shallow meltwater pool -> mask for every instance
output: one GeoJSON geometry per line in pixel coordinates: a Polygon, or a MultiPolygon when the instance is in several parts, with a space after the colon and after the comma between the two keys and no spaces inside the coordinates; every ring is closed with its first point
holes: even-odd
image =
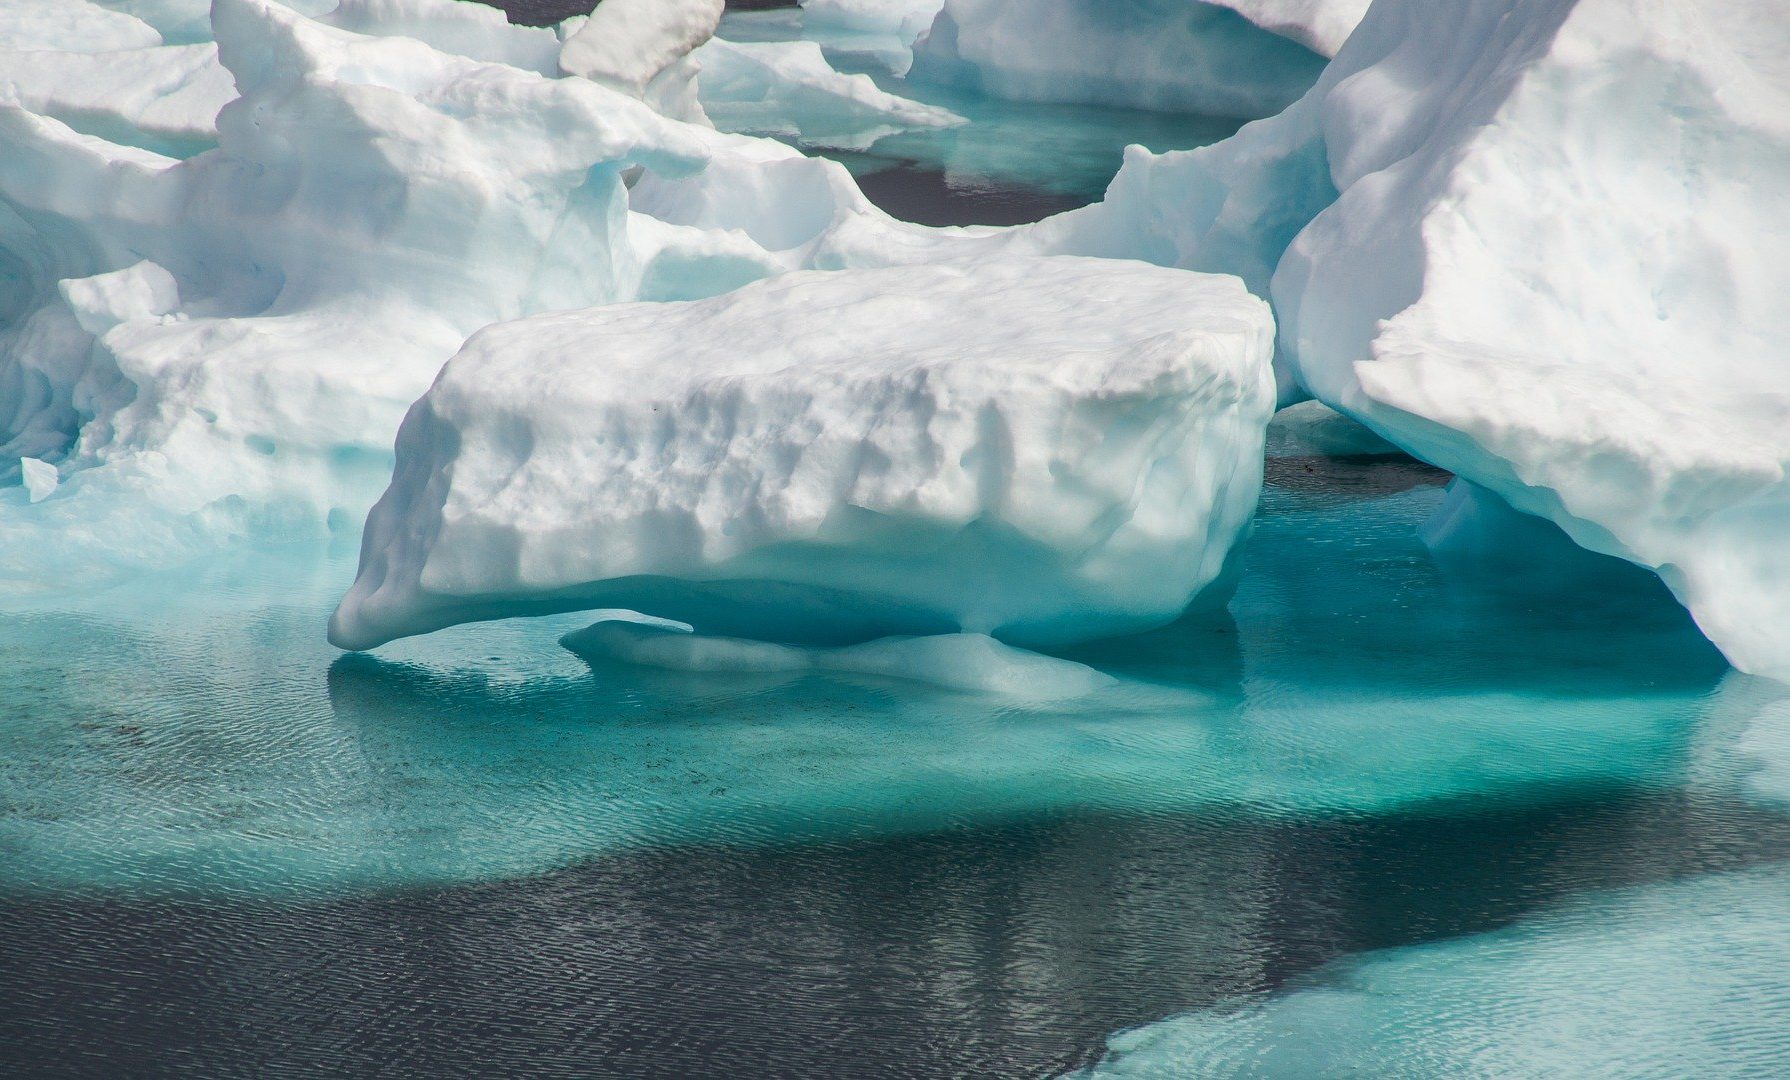
{"type": "Polygon", "coordinates": [[[95,594],[12,606],[0,639],[0,1040],[21,1072],[481,1075],[1031,1076],[1092,1067],[1099,1075],[1322,1075],[1319,1060],[1372,1076],[1552,1075],[1580,1061],[1643,1064],[1643,1075],[1733,1075],[1782,1053],[1790,975],[1781,918],[1790,899],[1790,708],[1780,688],[1731,672],[1654,580],[1621,567],[1497,575],[1434,560],[1413,531],[1441,499],[1444,475],[1401,458],[1275,458],[1232,610],[1067,655],[1111,677],[1085,696],[1041,704],[861,675],[684,675],[580,660],[556,644],[578,617],[474,625],[351,656],[325,646],[321,626],[354,569],[351,550],[263,550],[95,594]]]}

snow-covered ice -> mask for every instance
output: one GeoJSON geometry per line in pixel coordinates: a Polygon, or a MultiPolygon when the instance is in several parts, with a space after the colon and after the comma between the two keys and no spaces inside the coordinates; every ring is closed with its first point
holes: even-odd
{"type": "Polygon", "coordinates": [[[1272,282],[1283,343],[1304,386],[1422,458],[1467,477],[1524,511],[1553,519],[1583,546],[1655,568],[1738,667],[1790,677],[1790,304],[1790,203],[1778,194],[1790,176],[1790,22],[1774,4],[1687,5],[1650,0],[1470,4],[1450,13],[1410,0],[1381,0],[1368,16],[1298,122],[1320,126],[1338,198],[1294,239],[1272,282]]]}
{"type": "Polygon", "coordinates": [[[1166,623],[1217,582],[1248,526],[1260,485],[1263,430],[1272,407],[1270,316],[1235,280],[1125,263],[1067,258],[994,258],[956,266],[785,275],[711,300],[672,305],[628,305],[520,319],[476,334],[404,420],[392,486],[368,518],[360,573],[330,624],[332,642],[357,649],[460,622],[558,610],[624,608],[688,623],[704,633],[791,642],[845,644],[886,635],[972,631],[1023,644],[1078,640],[1166,623]]]}

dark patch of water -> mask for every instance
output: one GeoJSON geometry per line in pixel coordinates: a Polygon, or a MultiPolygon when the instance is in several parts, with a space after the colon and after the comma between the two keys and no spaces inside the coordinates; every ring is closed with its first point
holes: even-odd
{"type": "Polygon", "coordinates": [[[608,857],[535,878],[299,903],[254,899],[189,902],[67,898],[0,901],[0,1058],[11,1075],[392,1076],[1034,1076],[1086,1061],[1110,1031],[1268,989],[1347,953],[1493,929],[1582,888],[1627,885],[1790,858],[1790,821],[1740,804],[1636,790],[1533,791],[1527,799],[1453,801],[1392,818],[1308,821],[1149,815],[1085,815],[854,843],[786,848],[697,847],[608,857]]]}
{"type": "Polygon", "coordinates": [[[857,176],[858,186],[875,205],[898,219],[930,226],[987,225],[998,226],[1025,224],[1087,204],[1090,198],[1059,193],[987,177],[951,178],[943,170],[916,164],[902,164],[857,176]]]}

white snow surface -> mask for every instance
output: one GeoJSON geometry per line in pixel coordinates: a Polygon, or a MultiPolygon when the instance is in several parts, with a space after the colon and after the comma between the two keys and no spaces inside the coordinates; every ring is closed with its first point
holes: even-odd
{"type": "Polygon", "coordinates": [[[931,27],[915,46],[912,78],[964,85],[1007,99],[1092,104],[1248,118],[1277,114],[1313,85],[1325,58],[1290,38],[1250,23],[1246,13],[1263,5],[1252,3],[1219,4],[1193,0],[947,0],[931,27]]]}
{"type": "MultiPolygon", "coordinates": [[[[441,53],[411,39],[366,37],[326,26],[266,0],[217,0],[213,30],[239,96],[221,111],[216,148],[183,161],[95,137],[15,105],[0,107],[0,468],[32,456],[64,469],[64,491],[29,514],[0,519],[0,578],[31,587],[77,573],[83,552],[119,565],[173,561],[233,535],[295,536],[354,526],[385,483],[396,421],[468,334],[487,323],[538,311],[633,298],[663,236],[648,229],[635,244],[623,172],[639,165],[666,177],[701,169],[708,158],[748,144],[760,161],[796,154],[667,120],[631,98],[582,79],[557,79],[441,53]],[[113,273],[140,279],[123,289],[113,273]]],[[[173,65],[209,46],[156,49],[173,65]]]]}
{"type": "Polygon", "coordinates": [[[790,274],[709,300],[669,305],[629,305],[545,315],[491,327],[474,336],[403,422],[393,483],[367,520],[359,575],[329,625],[333,643],[359,649],[460,622],[560,610],[619,607],[686,623],[707,634],[837,645],[893,634],[980,633],[1021,644],[1073,641],[1168,623],[1217,582],[1248,526],[1260,486],[1263,432],[1272,408],[1271,316],[1236,280],[1106,260],[1013,257],[964,265],[790,274]]]}
{"type": "Polygon", "coordinates": [[[721,129],[797,138],[808,144],[862,150],[889,133],[916,128],[943,128],[967,122],[952,111],[891,94],[879,88],[867,74],[841,74],[826,60],[819,45],[811,41],[739,43],[713,38],[693,54],[701,69],[697,89],[704,111],[721,129]]]}

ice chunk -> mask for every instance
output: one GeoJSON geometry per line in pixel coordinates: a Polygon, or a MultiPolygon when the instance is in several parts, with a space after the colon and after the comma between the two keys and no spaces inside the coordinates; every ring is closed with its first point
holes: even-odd
{"type": "Polygon", "coordinates": [[[629,305],[533,317],[477,333],[405,418],[392,485],[368,519],[360,573],[330,623],[332,642],[361,649],[460,622],[558,610],[621,607],[688,623],[704,633],[790,642],[849,643],[892,634],[976,632],[1023,644],[1088,638],[1167,623],[1221,578],[1259,494],[1263,431],[1272,405],[1268,310],[1233,280],[1113,261],[1013,257],[952,266],[784,275],[714,299],[673,305],[629,305]]]}
{"type": "Polygon", "coordinates": [[[965,123],[964,118],[950,111],[884,92],[865,74],[840,74],[824,58],[820,46],[812,41],[737,43],[714,38],[694,54],[701,66],[698,94],[705,111],[721,129],[798,138],[812,145],[862,149],[887,134],[906,129],[947,127],[965,123]]]}
{"type": "Polygon", "coordinates": [[[1293,40],[1325,57],[1334,57],[1369,9],[1371,0],[1205,0],[1210,3],[1236,11],[1257,26],[1293,40]]]}
{"type": "Polygon", "coordinates": [[[31,503],[37,503],[46,498],[56,490],[59,484],[58,472],[55,466],[35,458],[25,457],[20,459],[20,469],[23,483],[31,503]]]}
{"type": "Polygon", "coordinates": [[[814,672],[872,676],[921,682],[950,689],[994,693],[1036,700],[1053,700],[1080,696],[1117,681],[1087,666],[1010,647],[982,634],[961,633],[879,639],[861,644],[831,647],[799,646],[744,639],[706,636],[662,621],[603,620],[561,638],[563,646],[592,660],[615,660],[641,666],[710,673],[770,673],[795,675],[814,672]]]}
{"type": "Polygon", "coordinates": [[[1458,473],[1524,511],[1553,519],[1581,545],[1657,569],[1708,634],[1740,668],[1790,678],[1790,333],[1789,203],[1775,194],[1790,178],[1790,29],[1773,4],[1677,5],[1632,0],[1470,5],[1459,13],[1408,0],[1377,3],[1299,118],[1321,133],[1339,197],[1293,241],[1272,282],[1283,345],[1307,388],[1422,458],[1458,473]]]}
{"type": "Polygon", "coordinates": [[[602,83],[650,102],[664,114],[700,122],[702,114],[694,96],[694,81],[698,67],[687,57],[712,37],[724,11],[724,0],[605,0],[564,44],[558,60],[563,71],[602,83]]]}
{"type": "Polygon", "coordinates": [[[1192,0],[949,0],[916,46],[911,78],[961,85],[1008,99],[1098,104],[1248,118],[1268,116],[1280,111],[1311,87],[1325,60],[1302,44],[1256,26],[1232,7],[1192,0]]]}

